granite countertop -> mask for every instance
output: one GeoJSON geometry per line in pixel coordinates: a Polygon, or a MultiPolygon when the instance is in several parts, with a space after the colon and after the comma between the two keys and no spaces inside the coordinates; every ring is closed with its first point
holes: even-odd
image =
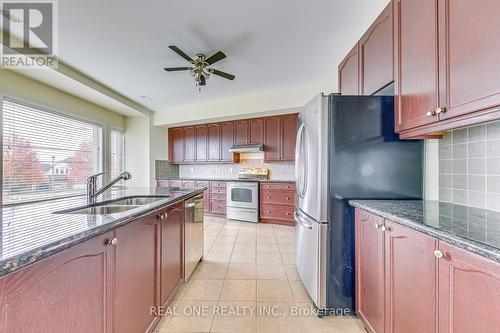
{"type": "Polygon", "coordinates": [[[442,240],[500,263],[500,212],[478,208],[456,205],[449,203],[435,201],[395,200],[352,200],[348,202],[353,206],[380,216],[442,240]]]}
{"type": "Polygon", "coordinates": [[[103,194],[100,201],[104,201],[121,197],[141,195],[150,195],[165,196],[165,198],[150,204],[141,206],[121,213],[102,215],[70,214],[54,214],[53,212],[86,205],[86,197],[83,196],[8,207],[0,209],[2,218],[0,226],[0,276],[10,273],[61,251],[107,232],[163,207],[189,198],[203,192],[204,188],[195,189],[183,188],[127,188],[108,191],[103,194]]]}
{"type": "Polygon", "coordinates": [[[210,181],[246,181],[266,183],[295,183],[295,181],[293,180],[288,180],[266,179],[260,180],[250,179],[228,178],[205,178],[201,177],[197,178],[193,177],[156,177],[157,180],[189,180],[210,181]]]}

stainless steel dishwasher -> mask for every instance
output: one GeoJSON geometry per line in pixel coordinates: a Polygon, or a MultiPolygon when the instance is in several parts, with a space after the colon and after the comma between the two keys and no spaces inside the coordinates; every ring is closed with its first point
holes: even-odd
{"type": "Polygon", "coordinates": [[[198,263],[203,259],[204,243],[204,239],[203,220],[204,216],[203,193],[185,201],[185,212],[184,235],[184,281],[186,281],[190,278],[198,263]]]}

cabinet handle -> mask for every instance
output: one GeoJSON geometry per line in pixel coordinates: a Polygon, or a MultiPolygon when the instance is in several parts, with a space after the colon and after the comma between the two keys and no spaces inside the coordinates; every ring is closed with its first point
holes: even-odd
{"type": "Polygon", "coordinates": [[[163,214],[164,213],[160,214],[160,219],[163,220],[165,219],[165,215],[163,214]]]}
{"type": "Polygon", "coordinates": [[[429,111],[426,113],[427,117],[437,116],[435,115],[437,115],[436,110],[432,110],[434,111],[429,111]]]}
{"type": "Polygon", "coordinates": [[[290,200],[292,198],[286,197],[286,200],[290,200]]]}
{"type": "Polygon", "coordinates": [[[384,232],[389,231],[391,231],[391,228],[387,226],[382,225],[380,228],[380,230],[384,232]]]}
{"type": "Polygon", "coordinates": [[[107,245],[116,246],[118,242],[117,238],[112,238],[111,240],[107,240],[105,241],[105,245],[107,245]]]}
{"type": "Polygon", "coordinates": [[[376,229],[380,229],[381,227],[381,225],[377,223],[374,224],[374,225],[376,229]]]}
{"type": "Polygon", "coordinates": [[[446,253],[443,252],[439,250],[435,250],[434,252],[434,256],[439,259],[445,258],[446,257],[446,253]]]}
{"type": "Polygon", "coordinates": [[[267,200],[268,199],[272,198],[270,196],[266,196],[267,200]]]}
{"type": "Polygon", "coordinates": [[[438,107],[435,111],[436,116],[437,115],[441,113],[445,113],[446,112],[446,108],[442,107],[438,107]]]}

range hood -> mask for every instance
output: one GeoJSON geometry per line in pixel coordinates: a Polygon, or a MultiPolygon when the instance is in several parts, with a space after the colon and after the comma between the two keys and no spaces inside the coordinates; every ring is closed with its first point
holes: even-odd
{"type": "Polygon", "coordinates": [[[262,152],[263,150],[263,144],[248,144],[244,145],[236,145],[232,146],[229,150],[229,152],[238,153],[255,153],[262,152]]]}

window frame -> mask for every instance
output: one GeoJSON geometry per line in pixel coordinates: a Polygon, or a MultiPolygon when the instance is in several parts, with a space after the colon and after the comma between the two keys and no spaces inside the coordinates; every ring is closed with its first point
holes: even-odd
{"type": "MultiPolygon", "coordinates": [[[[109,159],[107,167],[107,175],[110,175],[107,178],[108,181],[112,179],[111,172],[112,172],[111,167],[111,134],[112,130],[120,132],[123,136],[123,168],[125,172],[126,170],[126,143],[125,128],[123,128],[113,125],[110,124],[108,127],[108,131],[107,135],[108,139],[107,145],[109,154],[108,153],[109,159]]],[[[116,184],[112,187],[123,187],[123,185],[116,184]]]]}
{"type": "MultiPolygon", "coordinates": [[[[22,104],[28,107],[39,109],[39,110],[78,121],[82,121],[101,128],[101,152],[100,156],[101,162],[101,169],[105,174],[109,174],[110,162],[107,158],[109,154],[107,147],[109,145],[108,141],[109,131],[108,127],[111,126],[104,122],[67,111],[51,105],[31,100],[31,99],[6,93],[0,90],[0,144],[3,148],[3,132],[4,118],[3,106],[5,98],[15,103],[22,104]]],[[[39,199],[28,201],[4,204],[3,191],[3,149],[0,152],[0,159],[2,163],[0,163],[0,207],[9,207],[48,201],[57,200],[74,197],[84,196],[86,194],[76,194],[50,198],[46,199],[39,199]]]]}

